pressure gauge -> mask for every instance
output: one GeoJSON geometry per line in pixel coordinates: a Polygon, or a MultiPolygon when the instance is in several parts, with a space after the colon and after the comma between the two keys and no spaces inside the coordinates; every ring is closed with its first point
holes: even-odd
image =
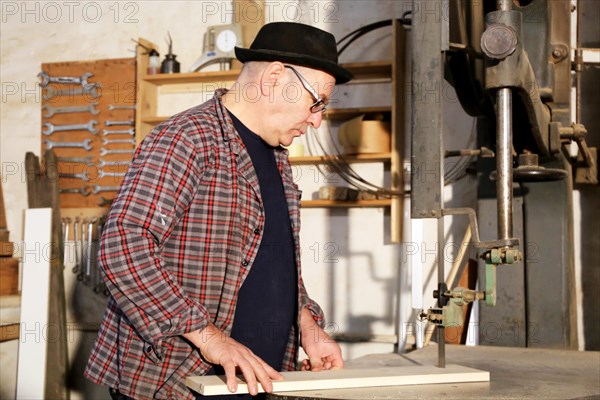
{"type": "Polygon", "coordinates": [[[231,24],[227,25],[209,26],[204,36],[203,50],[201,55],[190,68],[190,72],[194,72],[208,65],[219,62],[229,62],[235,58],[234,48],[237,46],[243,46],[242,39],[242,31],[240,25],[236,24],[231,24]]]}
{"type": "Polygon", "coordinates": [[[229,29],[225,29],[218,33],[216,40],[216,45],[219,50],[225,53],[228,53],[232,51],[238,42],[238,38],[235,32],[229,29]]]}

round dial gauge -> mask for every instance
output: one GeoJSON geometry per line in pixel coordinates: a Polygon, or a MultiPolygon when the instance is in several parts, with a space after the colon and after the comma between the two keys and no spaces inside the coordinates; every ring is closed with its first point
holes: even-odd
{"type": "Polygon", "coordinates": [[[217,36],[216,41],[216,45],[219,50],[223,52],[228,52],[232,51],[237,43],[237,37],[234,31],[227,29],[220,32],[217,36]]]}

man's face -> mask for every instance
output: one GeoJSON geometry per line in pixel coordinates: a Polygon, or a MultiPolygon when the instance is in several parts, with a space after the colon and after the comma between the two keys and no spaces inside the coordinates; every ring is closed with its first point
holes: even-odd
{"type": "Polygon", "coordinates": [[[279,83],[278,100],[272,116],[273,133],[270,138],[271,145],[278,145],[289,146],[295,138],[305,134],[309,126],[317,128],[321,125],[323,111],[317,111],[320,107],[314,103],[320,100],[328,104],[335,85],[335,78],[324,72],[307,68],[294,66],[287,66],[284,71],[286,77],[279,83]],[[310,88],[305,87],[307,84],[310,88]]]}

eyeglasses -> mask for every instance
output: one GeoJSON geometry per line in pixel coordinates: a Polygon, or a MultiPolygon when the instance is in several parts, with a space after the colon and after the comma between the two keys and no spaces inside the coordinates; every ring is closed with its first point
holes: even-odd
{"type": "Polygon", "coordinates": [[[303,76],[294,68],[286,64],[285,67],[291,70],[298,78],[303,86],[311,95],[316,101],[311,105],[310,109],[311,113],[315,113],[324,112],[326,109],[327,105],[325,102],[303,76]]]}

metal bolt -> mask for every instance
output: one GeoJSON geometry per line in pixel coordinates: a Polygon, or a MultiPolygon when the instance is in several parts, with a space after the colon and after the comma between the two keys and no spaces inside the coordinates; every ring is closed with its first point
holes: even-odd
{"type": "Polygon", "coordinates": [[[529,153],[522,153],[524,154],[519,154],[518,158],[518,162],[519,166],[538,166],[538,156],[537,154],[529,153]]]}
{"type": "Polygon", "coordinates": [[[516,49],[518,41],[517,34],[514,29],[503,24],[498,23],[489,26],[484,32],[481,37],[481,46],[482,50],[486,55],[487,57],[500,60],[505,58],[512,54],[516,49]]]}
{"type": "Polygon", "coordinates": [[[568,52],[568,51],[564,46],[558,45],[556,46],[554,46],[552,53],[553,57],[558,59],[562,59],[566,57],[568,52]]]}

